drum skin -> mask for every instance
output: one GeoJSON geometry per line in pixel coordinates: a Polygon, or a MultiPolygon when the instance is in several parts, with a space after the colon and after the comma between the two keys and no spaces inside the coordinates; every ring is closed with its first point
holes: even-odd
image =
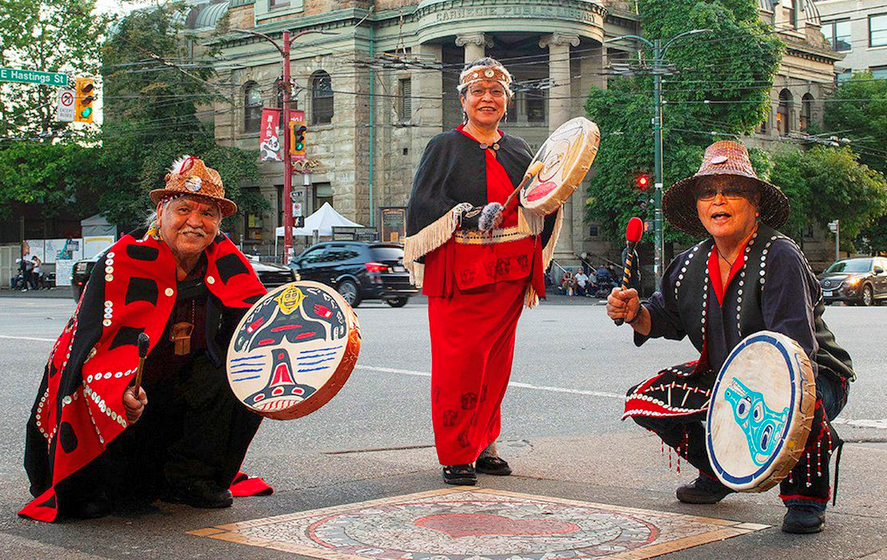
{"type": "Polygon", "coordinates": [[[809,360],[801,347],[788,336],[769,331],[761,331],[747,337],[734,348],[723,365],[713,388],[706,424],[706,446],[709,459],[719,479],[731,489],[744,492],[763,492],[776,485],[789,474],[803,453],[811,429],[816,397],[814,376],[809,360]]]}
{"type": "Polygon", "coordinates": [[[320,408],[332,399],[348,379],[356,363],[360,348],[360,334],[358,320],[353,310],[335,290],[318,282],[298,281],[274,289],[255,303],[241,320],[229,345],[226,364],[229,384],[238,400],[253,412],[272,419],[287,420],[302,417],[320,408]]]}
{"type": "Polygon", "coordinates": [[[577,117],[566,122],[553,132],[540,148],[531,162],[529,168],[540,160],[544,165],[540,172],[520,190],[520,201],[522,206],[534,214],[545,216],[557,211],[570,197],[585,177],[595,158],[600,140],[600,133],[596,124],[583,117],[577,117]]]}

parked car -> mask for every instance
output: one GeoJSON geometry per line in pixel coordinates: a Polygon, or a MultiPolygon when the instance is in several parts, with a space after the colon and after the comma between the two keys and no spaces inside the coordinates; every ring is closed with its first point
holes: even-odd
{"type": "MultiPolygon", "coordinates": [[[[248,259],[260,280],[268,290],[296,280],[297,276],[291,268],[283,265],[259,262],[257,257],[247,255],[248,259]]],[[[76,262],[74,266],[71,281],[74,299],[79,300],[82,290],[92,271],[100,255],[88,259],[84,259],[76,262]]]]}
{"type": "Polygon", "coordinates": [[[818,276],[823,292],[823,298],[827,304],[837,301],[842,301],[855,304],[868,306],[874,304],[878,301],[887,299],[887,259],[879,257],[871,258],[856,258],[839,260],[834,263],[818,276]]]}
{"type": "Polygon", "coordinates": [[[410,283],[409,275],[403,265],[403,247],[398,244],[385,243],[341,242],[335,241],[316,244],[304,250],[290,265],[299,275],[302,280],[314,280],[335,288],[352,307],[356,307],[365,299],[382,299],[392,307],[403,307],[418,290],[410,283]]]}

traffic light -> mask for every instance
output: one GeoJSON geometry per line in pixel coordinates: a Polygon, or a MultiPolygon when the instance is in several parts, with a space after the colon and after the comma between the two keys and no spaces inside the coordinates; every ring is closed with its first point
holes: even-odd
{"type": "Polygon", "coordinates": [[[77,77],[75,81],[75,122],[88,123],[92,123],[94,115],[95,85],[93,78],[85,77],[77,77]]]}
{"type": "Polygon", "coordinates": [[[641,174],[636,177],[636,187],[640,190],[645,192],[648,188],[649,184],[649,176],[645,174],[641,174]]]}
{"type": "Polygon", "coordinates": [[[645,215],[649,207],[650,200],[647,195],[642,195],[637,199],[636,204],[637,202],[637,207],[640,213],[645,215]]]}
{"type": "Polygon", "coordinates": [[[291,137],[290,150],[292,156],[299,157],[304,157],[306,149],[306,138],[307,128],[304,122],[300,121],[292,121],[290,124],[291,137]]]}

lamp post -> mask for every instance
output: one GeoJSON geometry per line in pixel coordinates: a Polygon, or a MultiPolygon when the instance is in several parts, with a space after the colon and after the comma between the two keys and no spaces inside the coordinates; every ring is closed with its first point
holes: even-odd
{"type": "Polygon", "coordinates": [[[284,236],[285,262],[289,261],[293,247],[293,221],[292,180],[293,168],[290,153],[290,136],[288,131],[290,116],[291,79],[290,66],[290,50],[293,41],[306,34],[314,33],[334,35],[335,33],[319,30],[305,30],[297,33],[291,37],[289,31],[283,31],[281,45],[266,34],[251,30],[241,29],[234,29],[235,32],[259,37],[271,43],[281,53],[283,66],[282,75],[282,121],[281,128],[284,132],[283,157],[284,165],[283,203],[284,209],[284,236]]]}
{"type": "Polygon", "coordinates": [[[662,147],[663,143],[662,134],[662,94],[661,90],[662,76],[672,72],[664,63],[664,56],[669,47],[676,41],[685,37],[711,31],[710,29],[695,29],[675,35],[662,46],[660,38],[651,41],[643,37],[635,35],[625,35],[606,40],[607,43],[628,39],[633,39],[641,42],[648,46],[653,51],[653,61],[650,71],[654,79],[653,97],[654,105],[654,114],[652,121],[654,140],[654,265],[654,270],[656,290],[660,290],[663,271],[664,246],[662,204],[663,178],[662,147]]]}

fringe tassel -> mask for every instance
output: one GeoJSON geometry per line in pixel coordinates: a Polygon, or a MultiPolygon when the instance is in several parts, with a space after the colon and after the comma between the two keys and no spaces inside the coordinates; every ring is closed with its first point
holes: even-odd
{"type": "Polygon", "coordinates": [[[544,247],[542,255],[542,262],[543,270],[548,268],[553,256],[563,223],[563,205],[558,210],[552,234],[546,246],[544,247]]]}
{"type": "Polygon", "coordinates": [[[459,224],[463,213],[471,209],[471,203],[460,203],[454,207],[440,218],[411,237],[404,238],[404,265],[410,273],[410,278],[418,288],[421,284],[423,274],[415,272],[416,260],[441,246],[449,240],[459,224]]]}
{"type": "Polygon", "coordinates": [[[528,308],[532,308],[538,305],[540,300],[535,290],[531,284],[527,286],[524,301],[524,305],[528,308]]]}

